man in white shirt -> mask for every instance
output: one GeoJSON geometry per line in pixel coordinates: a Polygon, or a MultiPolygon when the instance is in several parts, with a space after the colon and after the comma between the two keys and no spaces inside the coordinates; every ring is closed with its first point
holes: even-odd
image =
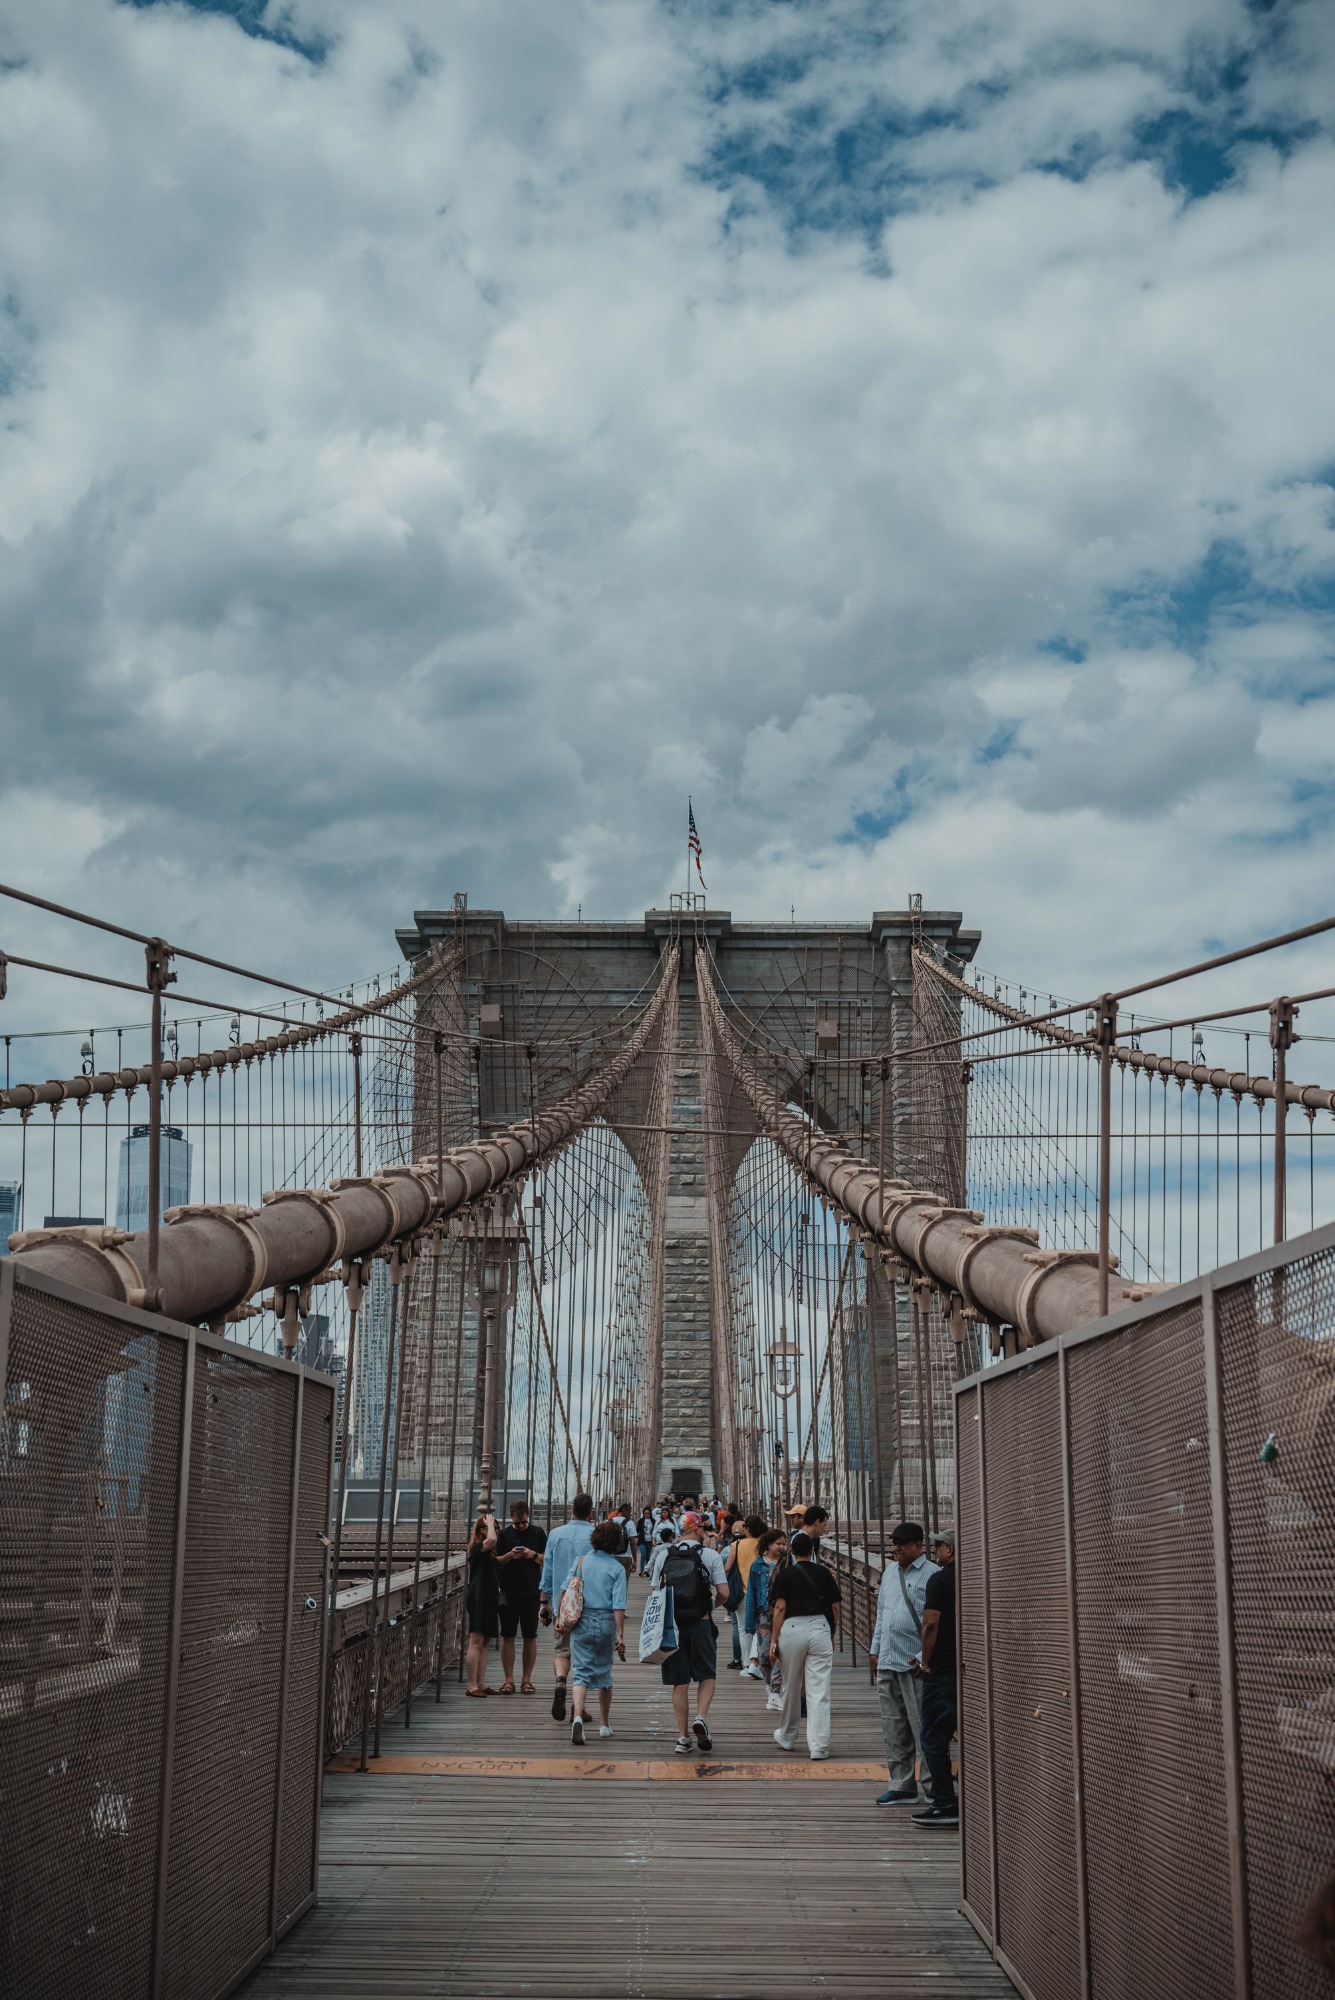
{"type": "Polygon", "coordinates": [[[890,1559],[882,1576],[869,1655],[874,1670],[889,1769],[890,1786],[875,1800],[878,1805],[918,1804],[920,1792],[914,1764],[920,1764],[925,1788],[929,1774],[923,1754],[918,1680],[912,1664],[919,1654],[927,1582],[939,1569],[924,1553],[924,1529],[915,1522],[900,1522],[890,1534],[890,1559]]]}
{"type": "Polygon", "coordinates": [[[689,1754],[696,1745],[707,1753],[714,1745],[707,1718],[717,1682],[717,1630],[712,1621],[713,1606],[726,1604],[729,1586],[723,1558],[718,1551],[702,1545],[702,1519],[691,1511],[683,1516],[680,1537],[655,1549],[650,1571],[651,1589],[664,1582],[672,1586],[679,1645],[661,1664],[661,1681],[672,1689],[674,1711],[678,1725],[677,1754],[689,1754]],[[690,1686],[697,1683],[696,1717],[688,1733],[690,1686]]]}

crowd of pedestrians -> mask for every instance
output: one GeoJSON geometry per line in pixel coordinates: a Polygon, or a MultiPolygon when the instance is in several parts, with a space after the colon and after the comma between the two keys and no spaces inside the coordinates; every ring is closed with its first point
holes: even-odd
{"type": "MultiPolygon", "coordinates": [[[[814,1762],[831,1756],[831,1674],[842,1598],[834,1571],[821,1557],[830,1514],[822,1506],[790,1507],[781,1526],[713,1500],[662,1500],[641,1509],[577,1494],[566,1522],[548,1533],[531,1521],[526,1502],[515,1501],[504,1530],[490,1513],[478,1515],[468,1545],[468,1696],[485,1696],[490,1644],[500,1638],[503,1694],[515,1694],[515,1647],[521,1643],[519,1694],[534,1694],[538,1625],[554,1627],[552,1717],[564,1725],[569,1707],[571,1743],[585,1744],[591,1691],[597,1697],[599,1738],[610,1738],[614,1664],[625,1659],[629,1576],[647,1578],[651,1593],[670,1588],[676,1639],[660,1660],[661,1681],[671,1691],[678,1755],[714,1749],[709,1717],[718,1679],[719,1613],[732,1643],[727,1669],[761,1685],[780,1751],[795,1753],[804,1722],[806,1751],[814,1762]]],[[[949,1828],[960,1824],[950,1748],[957,1724],[954,1536],[943,1529],[929,1539],[919,1522],[902,1521],[892,1530],[869,1649],[888,1767],[888,1785],[875,1799],[879,1807],[911,1807],[914,1823],[949,1828]]]]}

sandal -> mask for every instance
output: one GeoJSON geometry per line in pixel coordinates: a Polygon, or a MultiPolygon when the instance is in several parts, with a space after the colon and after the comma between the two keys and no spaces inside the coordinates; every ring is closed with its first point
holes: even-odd
{"type": "Polygon", "coordinates": [[[498,1692],[503,1695],[512,1695],[516,1692],[513,1680],[507,1680],[501,1684],[498,1692]]]}
{"type": "Polygon", "coordinates": [[[530,1681],[525,1680],[521,1683],[520,1692],[526,1694],[535,1694],[536,1690],[535,1685],[530,1681]]]}
{"type": "Polygon", "coordinates": [[[492,1691],[485,1687],[478,1689],[469,1688],[465,1690],[466,1698],[486,1698],[492,1691]]]}

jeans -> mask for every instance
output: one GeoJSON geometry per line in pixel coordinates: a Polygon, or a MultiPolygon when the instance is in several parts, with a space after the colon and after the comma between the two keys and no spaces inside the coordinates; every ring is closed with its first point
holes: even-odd
{"type": "Polygon", "coordinates": [[[783,1711],[776,1735],[787,1750],[795,1747],[805,1687],[808,1750],[812,1759],[829,1756],[830,1726],[830,1684],[833,1661],[833,1646],[829,1624],[824,1614],[785,1618],[777,1645],[783,1672],[783,1711]]]}
{"type": "Polygon", "coordinates": [[[954,1809],[957,1802],[949,1747],[957,1724],[957,1691],[954,1673],[940,1676],[927,1674],[921,1682],[921,1748],[931,1779],[931,1802],[935,1807],[954,1809]]]}
{"type": "Polygon", "coordinates": [[[742,1659],[738,1614],[737,1610],[733,1608],[728,1614],[730,1622],[734,1665],[740,1666],[742,1659]]]}
{"type": "Polygon", "coordinates": [[[877,1689],[890,1778],[890,1790],[916,1794],[915,1755],[921,1760],[924,1782],[927,1776],[927,1766],[922,1754],[922,1738],[920,1714],[920,1683],[911,1672],[879,1671],[877,1677],[877,1689]]]}

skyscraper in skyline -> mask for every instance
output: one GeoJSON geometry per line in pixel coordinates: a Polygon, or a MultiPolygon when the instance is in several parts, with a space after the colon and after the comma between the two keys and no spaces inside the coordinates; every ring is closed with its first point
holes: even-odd
{"type": "MultiPolygon", "coordinates": [[[[149,1215],[149,1127],[137,1124],[120,1144],[119,1176],[116,1209],[116,1227],[132,1232],[147,1229],[149,1215]]],[[[189,1203],[193,1147],[179,1127],[162,1127],[160,1175],[161,1211],[189,1203]]]]}
{"type": "Polygon", "coordinates": [[[0,1181],[0,1255],[7,1254],[9,1235],[18,1231],[22,1189],[21,1182],[0,1181]]]}

